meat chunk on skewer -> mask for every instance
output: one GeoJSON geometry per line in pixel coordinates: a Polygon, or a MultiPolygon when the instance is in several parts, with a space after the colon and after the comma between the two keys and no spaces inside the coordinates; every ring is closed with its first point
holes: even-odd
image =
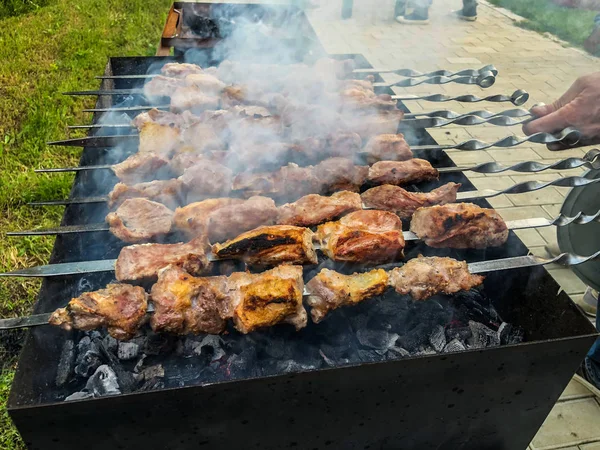
{"type": "Polygon", "coordinates": [[[193,74],[200,74],[204,72],[202,68],[196,64],[182,63],[166,63],[161,69],[161,74],[167,77],[180,78],[184,78],[188,75],[193,74]]]}
{"type": "Polygon", "coordinates": [[[228,277],[227,286],[229,301],[227,305],[229,310],[224,311],[226,317],[232,317],[237,330],[245,334],[260,328],[268,327],[282,323],[290,323],[298,330],[305,327],[307,323],[307,315],[302,303],[304,286],[301,266],[282,265],[260,274],[235,273],[228,277]]]}
{"type": "Polygon", "coordinates": [[[337,192],[330,196],[323,196],[315,194],[311,194],[303,197],[293,203],[284,204],[278,208],[279,212],[277,223],[283,225],[292,225],[308,227],[334,220],[350,212],[357,211],[362,209],[362,201],[359,194],[352,192],[342,191],[337,192]]]}
{"type": "MultiPolygon", "coordinates": [[[[349,125],[353,131],[359,134],[364,139],[378,135],[396,133],[399,125],[405,114],[400,110],[395,109],[389,110],[378,110],[376,114],[373,114],[368,108],[363,114],[357,115],[353,115],[349,122],[349,125]]],[[[378,159],[387,159],[382,156],[378,159]]]]}
{"type": "Polygon", "coordinates": [[[483,208],[471,203],[451,203],[446,205],[420,208],[413,214],[410,229],[430,247],[439,248],[481,248],[501,246],[505,243],[508,237],[508,227],[500,215],[495,210],[483,208]]]}
{"type": "Polygon", "coordinates": [[[176,209],[173,221],[175,228],[182,232],[190,239],[207,233],[208,221],[211,213],[226,206],[233,206],[242,204],[245,200],[232,198],[217,198],[215,199],[209,199],[199,202],[192,203],[176,209]]]}
{"type": "Polygon", "coordinates": [[[157,97],[170,97],[174,90],[183,85],[184,85],[184,80],[180,78],[176,78],[162,75],[154,77],[144,85],[144,96],[151,100],[157,97]]]}
{"type": "Polygon", "coordinates": [[[169,157],[175,148],[180,145],[181,131],[179,128],[152,122],[147,122],[139,129],[139,144],[138,151],[141,153],[151,153],[165,157],[169,157]]]}
{"type": "Polygon", "coordinates": [[[153,123],[157,125],[166,126],[173,128],[184,128],[187,124],[190,118],[189,115],[176,114],[171,112],[159,110],[155,108],[148,111],[138,114],[130,123],[140,131],[147,123],[153,123]]]}
{"type": "Polygon", "coordinates": [[[371,183],[381,185],[381,184],[402,185],[425,181],[436,180],[439,178],[439,172],[426,160],[415,158],[404,161],[380,161],[374,164],[369,168],[368,179],[371,183]]]}
{"type": "Polygon", "coordinates": [[[212,246],[212,252],[217,258],[228,259],[240,259],[252,266],[270,267],[285,263],[302,265],[307,264],[316,264],[318,260],[312,244],[313,234],[311,230],[307,228],[287,225],[276,225],[274,226],[265,226],[243,233],[235,238],[222,243],[218,243],[212,246]]]}
{"type": "Polygon", "coordinates": [[[143,152],[139,152],[130,156],[122,162],[112,166],[112,170],[120,181],[127,184],[132,184],[147,181],[155,180],[161,168],[165,168],[169,163],[168,158],[156,154],[143,152]]]}
{"type": "Polygon", "coordinates": [[[110,232],[119,239],[125,242],[133,243],[147,242],[164,236],[171,231],[174,212],[162,204],[142,198],[134,198],[125,200],[116,211],[108,214],[106,220],[110,227],[110,232]]]}
{"type": "Polygon", "coordinates": [[[143,323],[147,309],[147,295],[143,288],[124,284],[108,284],[105,289],[85,293],[78,297],[71,300],[65,308],[58,309],[50,316],[49,323],[67,330],[76,329],[88,331],[99,328],[106,327],[110,335],[116,339],[122,340],[131,339],[143,323]]]}
{"type": "Polygon", "coordinates": [[[167,180],[157,180],[149,182],[139,183],[130,186],[123,183],[117,183],[108,196],[108,204],[109,208],[114,209],[127,199],[136,198],[144,198],[161,203],[171,209],[174,209],[185,202],[184,196],[182,190],[182,182],[178,179],[171,179],[167,180]]]}
{"type": "Polygon", "coordinates": [[[173,90],[170,95],[170,110],[174,112],[182,112],[188,110],[199,111],[219,108],[220,98],[213,93],[203,91],[201,88],[194,86],[180,86],[173,90]]]}
{"type": "Polygon", "coordinates": [[[217,94],[221,92],[227,85],[213,75],[206,73],[193,73],[195,74],[190,74],[185,77],[185,84],[188,86],[192,86],[199,89],[204,92],[209,93],[217,94]]]}
{"type": "Polygon", "coordinates": [[[208,266],[208,260],[206,254],[208,246],[205,237],[200,236],[187,243],[169,244],[141,244],[124,247],[120,252],[115,265],[115,273],[118,281],[132,281],[156,278],[160,269],[170,265],[180,267],[192,275],[200,275],[208,266]]]}
{"type": "Polygon", "coordinates": [[[310,312],[313,322],[320,323],[329,312],[343,306],[349,306],[354,305],[374,296],[382,295],[388,289],[388,274],[384,269],[378,269],[364,273],[348,275],[344,275],[329,269],[323,269],[305,285],[308,296],[307,303],[311,308],[310,312]]]}
{"type": "Polygon", "coordinates": [[[410,295],[416,300],[423,300],[439,293],[453,294],[462,290],[468,290],[483,283],[484,277],[479,275],[471,275],[466,262],[444,257],[427,257],[419,256],[400,267],[393,269],[390,273],[390,284],[399,294],[410,295]]]}
{"type": "Polygon", "coordinates": [[[221,316],[221,310],[226,299],[225,293],[226,277],[222,276],[214,277],[194,277],[178,267],[169,266],[159,271],[157,283],[152,286],[151,296],[155,311],[150,322],[152,329],[156,332],[167,332],[180,335],[205,333],[212,334],[219,334],[224,330],[226,322],[221,316]]]}
{"type": "Polygon", "coordinates": [[[308,194],[321,192],[323,184],[317,177],[312,167],[300,167],[293,163],[287,165],[272,173],[261,173],[243,172],[234,177],[232,184],[232,190],[244,192],[247,195],[267,195],[282,199],[295,198],[308,194]]]}
{"type": "Polygon", "coordinates": [[[209,161],[200,161],[193,166],[187,169],[179,179],[184,187],[186,195],[186,204],[209,196],[218,196],[227,194],[231,191],[232,172],[229,168],[217,163],[209,161]]]}
{"type": "Polygon", "coordinates": [[[372,188],[362,193],[361,196],[363,203],[368,207],[394,212],[404,219],[410,218],[417,209],[421,207],[442,204],[451,203],[456,201],[457,193],[461,185],[456,183],[448,183],[427,193],[419,193],[409,192],[400,187],[391,185],[384,185],[372,188]]]}
{"type": "Polygon", "coordinates": [[[345,158],[336,157],[327,159],[314,166],[313,172],[315,177],[323,185],[322,189],[324,193],[329,193],[343,190],[355,192],[359,191],[361,185],[364,184],[368,173],[368,166],[363,166],[355,165],[352,160],[345,158]]]}
{"type": "Polygon", "coordinates": [[[405,244],[402,232],[402,222],[395,214],[385,211],[369,210],[364,210],[351,213],[343,217],[337,222],[329,222],[318,227],[315,237],[319,242],[322,250],[331,260],[366,263],[385,263],[394,261],[402,257],[405,244]]]}
{"type": "Polygon", "coordinates": [[[413,154],[408,144],[404,138],[404,134],[378,134],[378,135],[371,137],[367,142],[363,150],[363,152],[368,154],[368,160],[371,162],[386,160],[387,161],[404,161],[412,158],[413,154]]]}

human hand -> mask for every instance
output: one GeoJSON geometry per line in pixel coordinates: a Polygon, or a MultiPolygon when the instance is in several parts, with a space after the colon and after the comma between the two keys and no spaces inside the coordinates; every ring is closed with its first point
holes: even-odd
{"type": "Polygon", "coordinates": [[[582,133],[583,139],[579,145],[589,145],[600,142],[600,72],[579,77],[568,90],[556,101],[549,105],[534,106],[531,111],[536,118],[523,126],[523,131],[528,135],[538,132],[547,132],[552,133],[560,131],[568,126],[574,127],[582,133]]]}

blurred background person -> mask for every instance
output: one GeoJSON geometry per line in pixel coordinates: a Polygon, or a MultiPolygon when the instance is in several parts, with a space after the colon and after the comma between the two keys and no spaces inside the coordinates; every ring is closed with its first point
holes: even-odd
{"type": "MultiPolygon", "coordinates": [[[[420,25],[429,23],[429,9],[432,4],[432,0],[397,0],[395,6],[395,15],[396,19],[399,23],[420,25]]],[[[454,12],[455,16],[462,20],[471,21],[475,21],[477,18],[477,0],[463,0],[463,9],[454,12]]]]}

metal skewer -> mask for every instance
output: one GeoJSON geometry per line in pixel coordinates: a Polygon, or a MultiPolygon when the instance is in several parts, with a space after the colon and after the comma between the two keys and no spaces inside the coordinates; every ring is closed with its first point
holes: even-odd
{"type": "Polygon", "coordinates": [[[435,94],[422,96],[410,95],[392,95],[392,99],[401,101],[420,100],[435,102],[446,102],[453,101],[469,103],[474,103],[486,101],[491,102],[509,102],[516,106],[520,106],[526,103],[529,99],[529,95],[526,91],[518,89],[510,96],[500,94],[483,97],[484,98],[469,94],[467,95],[454,96],[454,97],[441,94],[435,94]]]}
{"type": "Polygon", "coordinates": [[[475,84],[483,88],[490,88],[495,82],[495,76],[491,71],[487,71],[475,76],[448,77],[444,76],[437,76],[426,78],[416,79],[418,78],[408,78],[391,83],[381,82],[373,83],[373,87],[383,87],[387,88],[396,87],[411,87],[423,84],[430,84],[439,85],[451,83],[470,85],[475,84]]]}
{"type": "Polygon", "coordinates": [[[426,73],[421,72],[411,69],[380,69],[374,68],[360,69],[356,69],[351,73],[360,74],[391,73],[399,76],[411,78],[426,77],[433,77],[437,76],[452,77],[468,76],[472,77],[481,75],[482,73],[491,72],[494,76],[498,76],[498,71],[494,65],[487,65],[479,69],[469,69],[453,72],[446,70],[438,70],[426,73]]]}

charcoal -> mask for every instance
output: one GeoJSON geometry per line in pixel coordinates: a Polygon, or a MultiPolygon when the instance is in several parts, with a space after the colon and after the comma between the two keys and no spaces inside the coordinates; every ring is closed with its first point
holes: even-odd
{"type": "Polygon", "coordinates": [[[138,391],[150,391],[154,390],[163,389],[165,386],[164,382],[162,378],[152,378],[143,382],[143,383],[138,389],[138,391]]]}
{"type": "Polygon", "coordinates": [[[226,366],[228,375],[233,377],[248,376],[260,376],[258,364],[256,364],[256,349],[251,346],[240,353],[229,357],[226,366]]]}
{"type": "Polygon", "coordinates": [[[405,357],[410,356],[410,352],[405,349],[401,347],[394,346],[389,349],[388,355],[391,355],[397,357],[405,357]]]}
{"type": "Polygon", "coordinates": [[[138,344],[134,342],[124,342],[122,341],[118,343],[117,357],[121,360],[128,361],[126,360],[131,360],[137,357],[139,353],[139,349],[140,349],[138,344]]]}
{"type": "Polygon", "coordinates": [[[83,400],[91,398],[95,397],[94,396],[94,394],[90,392],[84,391],[79,391],[81,392],[76,392],[70,395],[65,398],[65,401],[79,400],[83,400]]]}
{"type": "Polygon", "coordinates": [[[118,347],[119,341],[118,341],[114,338],[108,334],[102,339],[103,346],[109,351],[116,354],[118,347]]]}
{"type": "Polygon", "coordinates": [[[408,330],[406,334],[398,338],[398,342],[400,346],[404,348],[410,352],[416,352],[418,348],[428,343],[431,327],[425,323],[421,323],[409,330],[408,330]]]}
{"type": "Polygon", "coordinates": [[[77,343],[77,356],[74,370],[75,374],[81,377],[86,378],[90,377],[98,368],[103,363],[100,354],[100,350],[99,341],[96,339],[92,340],[89,336],[85,336],[77,343]]]}
{"type": "Polygon", "coordinates": [[[65,341],[62,348],[60,357],[57,369],[56,380],[56,385],[59,387],[65,384],[69,378],[74,369],[75,358],[74,341],[70,339],[65,341]]]}
{"type": "Polygon", "coordinates": [[[186,348],[189,348],[193,354],[198,355],[207,354],[207,353],[211,355],[211,360],[217,360],[224,356],[225,352],[222,347],[224,341],[217,335],[205,335],[200,342],[194,340],[186,339],[186,348]]]}
{"type": "Polygon", "coordinates": [[[446,339],[445,330],[443,326],[437,325],[433,330],[429,337],[429,342],[432,348],[437,352],[441,352],[445,347],[447,342],[446,339]]]}
{"type": "Polygon", "coordinates": [[[133,370],[134,374],[139,374],[141,373],[143,369],[144,363],[147,357],[146,355],[142,354],[142,355],[138,360],[133,370]]]}
{"type": "Polygon", "coordinates": [[[472,338],[467,342],[471,348],[483,348],[500,345],[500,339],[498,333],[481,323],[472,321],[469,321],[469,326],[473,334],[472,338]]]}
{"type": "Polygon", "coordinates": [[[289,359],[291,360],[277,361],[276,368],[279,373],[289,373],[300,372],[304,371],[313,370],[317,368],[317,366],[308,364],[302,364],[296,361],[289,359]]]}
{"type": "Polygon", "coordinates": [[[148,380],[154,378],[164,378],[165,374],[164,367],[160,364],[155,364],[157,365],[150,366],[142,370],[141,373],[143,375],[144,379],[148,380]]]}
{"type": "Polygon", "coordinates": [[[415,354],[417,356],[421,356],[432,355],[437,354],[436,350],[432,347],[428,345],[427,346],[423,346],[419,348],[415,354]]]}
{"type": "Polygon", "coordinates": [[[466,350],[466,348],[464,344],[460,340],[456,338],[447,343],[443,350],[444,353],[455,352],[466,350]]]}
{"type": "Polygon", "coordinates": [[[397,334],[381,330],[367,329],[359,329],[357,332],[357,338],[360,344],[368,348],[375,349],[383,354],[392,346],[393,346],[398,338],[397,334]]]}
{"type": "Polygon", "coordinates": [[[110,352],[100,343],[99,347],[101,353],[103,357],[109,364],[111,369],[115,374],[118,381],[118,385],[123,393],[127,393],[132,392],[136,384],[136,381],[132,373],[126,370],[125,369],[118,358],[114,354],[110,352]]]}
{"type": "Polygon", "coordinates": [[[144,354],[151,355],[168,354],[172,352],[174,348],[176,342],[176,338],[167,334],[163,333],[159,334],[152,331],[148,331],[144,345],[142,350],[144,354]]]}
{"type": "Polygon", "coordinates": [[[380,361],[381,357],[379,353],[375,351],[370,350],[358,349],[357,351],[359,358],[361,362],[371,362],[380,361]]]}
{"type": "Polygon", "coordinates": [[[107,365],[101,365],[96,371],[88,380],[86,384],[86,390],[91,393],[96,397],[107,395],[117,395],[121,394],[117,377],[114,371],[107,365]]]}
{"type": "Polygon", "coordinates": [[[467,325],[466,327],[462,327],[446,328],[446,338],[447,342],[457,339],[463,342],[467,341],[468,339],[472,337],[472,331],[467,325]]]}
{"type": "Polygon", "coordinates": [[[178,364],[170,368],[170,370],[165,371],[164,383],[169,387],[181,387],[192,384],[197,384],[201,378],[201,373],[195,363],[188,363],[186,364],[178,364]]]}
{"type": "Polygon", "coordinates": [[[498,334],[500,341],[501,345],[517,344],[522,342],[524,338],[524,330],[519,327],[516,327],[509,323],[503,322],[500,326],[498,330],[498,334]]]}

